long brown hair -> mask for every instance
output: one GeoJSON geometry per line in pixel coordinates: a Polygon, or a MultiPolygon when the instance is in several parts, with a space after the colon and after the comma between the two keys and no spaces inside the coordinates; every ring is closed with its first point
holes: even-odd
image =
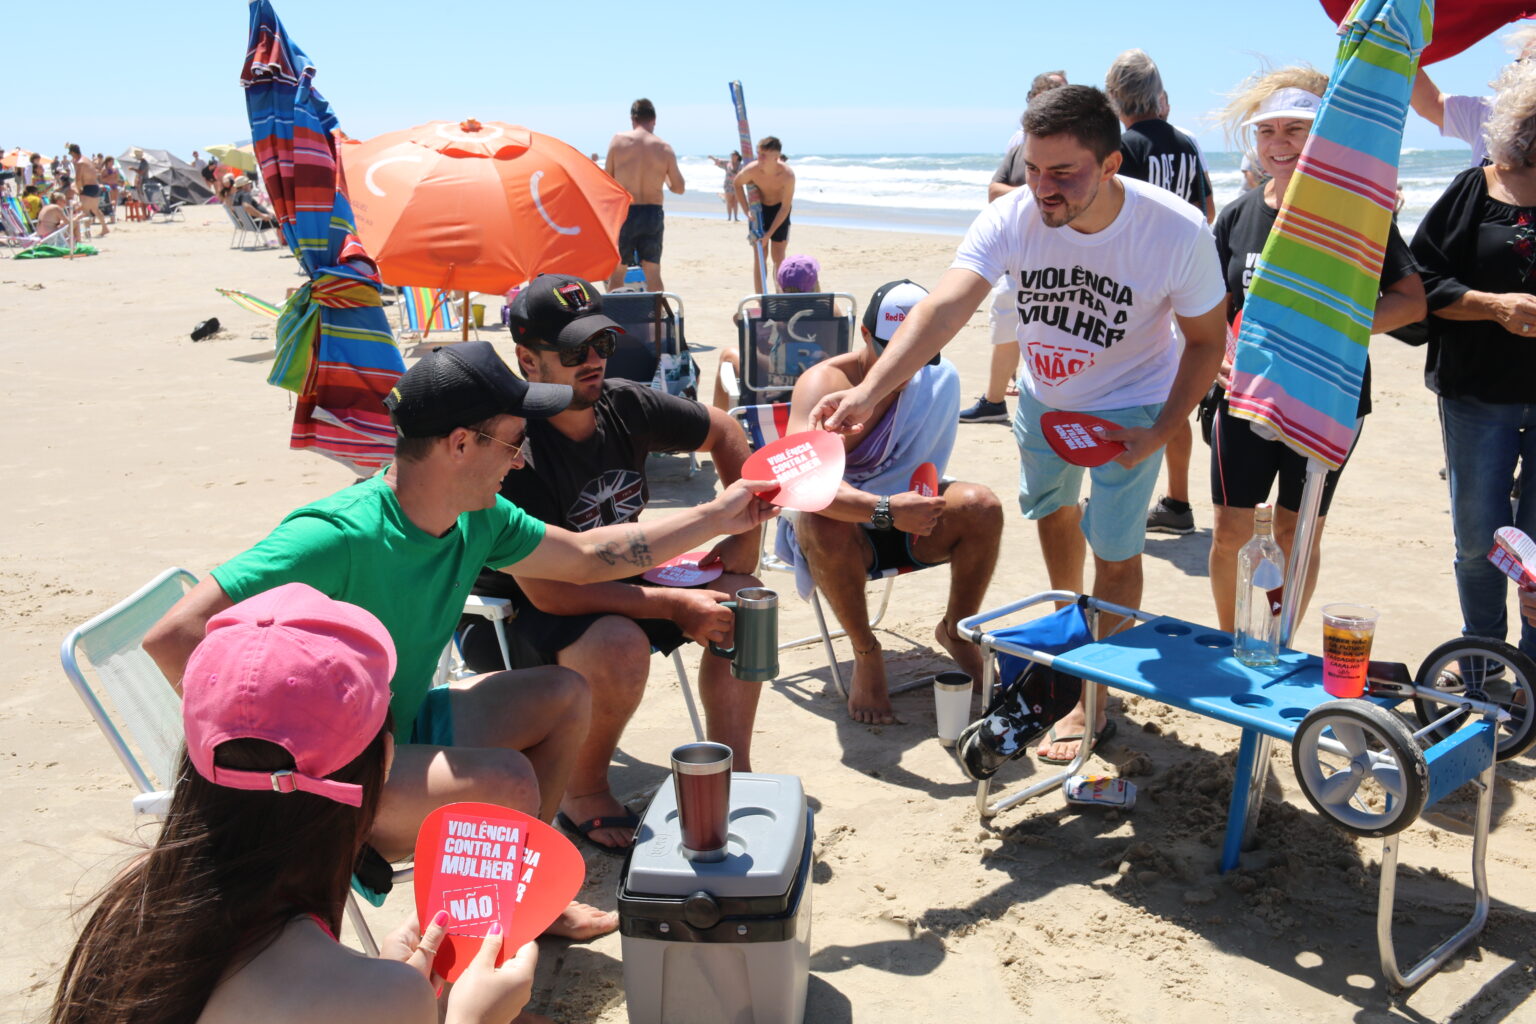
{"type": "MultiPolygon", "coordinates": [[[[233,968],[261,953],[296,915],[315,914],[337,934],[353,864],[373,823],[386,771],[386,746],[392,723],[388,719],[364,752],[330,778],[362,785],[364,802],[357,809],[313,794],[241,791],[217,786],[196,773],[183,751],[171,807],[157,841],[98,895],[88,921],[64,969],[49,1024],[193,1024],[219,982],[233,968]]],[[[262,771],[293,769],[293,758],[281,747],[261,740],[241,739],[220,744],[214,759],[219,766],[262,771]]]]}

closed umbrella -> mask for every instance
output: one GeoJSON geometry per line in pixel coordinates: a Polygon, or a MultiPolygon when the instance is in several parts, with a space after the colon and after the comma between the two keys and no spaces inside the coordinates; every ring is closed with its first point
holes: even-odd
{"type": "MultiPolygon", "coordinates": [[[[1341,465],[1353,441],[1360,391],[1387,237],[1394,208],[1403,126],[1419,59],[1432,34],[1433,0],[1358,0],[1340,26],[1341,43],[1329,88],[1253,276],[1244,308],[1229,404],[1232,413],[1309,458],[1281,612],[1281,641],[1289,642],[1302,594],[1326,471],[1341,465]]],[[[1248,824],[1250,831],[1267,767],[1268,739],[1246,731],[1239,755],[1239,777],[1252,766],[1248,824]]],[[[1231,841],[1223,852],[1223,869],[1236,865],[1238,846],[1231,841]]]]}
{"type": "Polygon", "coordinates": [[[311,450],[344,462],[360,472],[378,468],[393,457],[395,433],[382,399],[405,369],[381,305],[381,285],[376,267],[354,233],[352,211],[339,185],[334,112],[314,86],[315,67],[285,33],[268,0],[252,0],[249,45],[242,76],[255,151],[283,237],[311,279],[285,303],[277,325],[277,355],[268,381],[298,394],[290,447],[311,450]]]}
{"type": "Polygon", "coordinates": [[[629,193],[584,154],[556,138],[508,123],[469,121],[433,122],[363,141],[343,139],[340,154],[361,240],[377,261],[385,283],[501,294],[539,273],[565,273],[592,279],[604,279],[618,262],[617,236],[631,203],[629,193]]]}

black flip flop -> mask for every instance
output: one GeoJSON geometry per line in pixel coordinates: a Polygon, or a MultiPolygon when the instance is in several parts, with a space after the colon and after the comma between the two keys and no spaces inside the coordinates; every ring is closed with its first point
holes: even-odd
{"type": "Polygon", "coordinates": [[[590,836],[593,831],[609,828],[626,828],[637,830],[641,822],[641,818],[630,811],[620,815],[597,816],[579,824],[563,812],[557,812],[556,821],[564,831],[589,846],[609,856],[621,857],[626,854],[628,846],[612,846],[598,842],[590,836]]]}

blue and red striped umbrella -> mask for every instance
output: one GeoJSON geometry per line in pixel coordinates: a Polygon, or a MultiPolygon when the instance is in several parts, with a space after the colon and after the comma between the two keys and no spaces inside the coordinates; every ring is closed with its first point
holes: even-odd
{"type": "Polygon", "coordinates": [[[377,468],[393,458],[395,435],[383,399],[405,368],[381,305],[381,284],[377,269],[355,234],[355,219],[339,178],[335,134],[339,120],[314,85],[315,68],[285,32],[268,0],[251,0],[248,49],[242,73],[254,149],[283,237],[311,279],[286,303],[279,319],[277,357],[268,381],[298,394],[290,446],[330,456],[361,471],[377,468]]]}

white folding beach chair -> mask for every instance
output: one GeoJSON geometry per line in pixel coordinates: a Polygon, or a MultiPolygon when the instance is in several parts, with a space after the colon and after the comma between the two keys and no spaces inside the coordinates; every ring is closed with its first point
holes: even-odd
{"type": "Polygon", "coordinates": [[[243,207],[226,205],[224,208],[234,227],[230,247],[243,249],[264,248],[270,245],[266,235],[267,229],[258,225],[243,207]],[[256,245],[247,244],[252,235],[258,240],[256,245]]]}
{"type": "MultiPolygon", "coordinates": [[[[184,740],[180,698],[141,644],[148,630],[198,582],[195,576],[183,568],[168,568],[132,595],[68,633],[62,644],[60,655],[64,672],[140,791],[131,801],[135,813],[162,816],[168,811],[184,740]]],[[[353,894],[349,893],[346,911],[361,944],[368,955],[377,955],[377,945],[353,894]]],[[[398,884],[412,878],[412,867],[396,867],[393,880],[398,884]]]]}

